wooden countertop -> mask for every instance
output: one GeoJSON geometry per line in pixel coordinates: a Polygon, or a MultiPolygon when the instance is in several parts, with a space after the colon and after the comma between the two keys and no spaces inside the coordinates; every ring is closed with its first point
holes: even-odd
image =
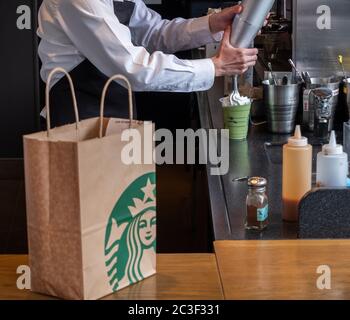
{"type": "MultiPolygon", "coordinates": [[[[284,299],[291,300],[328,299],[350,299],[350,240],[292,240],[256,241],[218,241],[214,244],[216,254],[202,254],[158,255],[158,274],[152,277],[104,298],[110,300],[121,299],[146,300],[219,300],[223,299],[234,300],[256,300],[265,299],[269,300],[284,299]],[[320,281],[325,274],[316,273],[319,266],[329,266],[331,274],[330,281],[331,289],[319,289],[320,281]]],[[[25,265],[29,262],[26,255],[2,255],[0,259],[0,299],[34,300],[39,299],[53,299],[49,297],[33,293],[27,290],[20,290],[15,286],[18,276],[15,271],[19,265],[25,265]]]]}
{"type": "Polygon", "coordinates": [[[350,240],[293,240],[255,241],[220,241],[214,242],[220,276],[222,281],[225,299],[233,300],[252,299],[256,300],[263,299],[308,299],[350,299],[350,240]],[[317,288],[317,281],[322,274],[317,274],[317,268],[322,265],[330,266],[331,273],[331,290],[321,290],[317,288]]]}
{"type": "MultiPolygon", "coordinates": [[[[219,300],[223,299],[223,295],[214,254],[184,254],[178,255],[157,255],[157,265],[158,273],[154,276],[143,281],[137,284],[124,289],[112,295],[106,297],[107,300],[125,299],[144,300],[219,300]]],[[[28,264],[28,258],[24,255],[4,255],[0,257],[0,299],[32,300],[47,299],[53,298],[33,293],[28,290],[21,290],[17,289],[16,283],[18,276],[16,272],[18,266],[28,264]]]]}

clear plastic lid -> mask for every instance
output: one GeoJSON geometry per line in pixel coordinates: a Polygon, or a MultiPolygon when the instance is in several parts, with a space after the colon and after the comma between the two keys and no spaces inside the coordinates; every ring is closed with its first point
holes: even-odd
{"type": "Polygon", "coordinates": [[[288,141],[288,145],[290,145],[294,147],[304,147],[308,145],[308,140],[307,138],[302,136],[301,134],[301,130],[300,125],[297,125],[295,131],[294,136],[289,138],[288,141]]]}

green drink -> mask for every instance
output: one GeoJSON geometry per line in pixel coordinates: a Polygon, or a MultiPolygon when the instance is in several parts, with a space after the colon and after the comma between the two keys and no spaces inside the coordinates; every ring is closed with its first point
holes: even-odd
{"type": "Polygon", "coordinates": [[[225,103],[223,99],[221,101],[223,105],[224,123],[224,128],[229,130],[229,135],[230,139],[237,140],[244,140],[247,138],[249,125],[249,119],[251,107],[251,102],[241,105],[233,106],[229,106],[225,103]]]}

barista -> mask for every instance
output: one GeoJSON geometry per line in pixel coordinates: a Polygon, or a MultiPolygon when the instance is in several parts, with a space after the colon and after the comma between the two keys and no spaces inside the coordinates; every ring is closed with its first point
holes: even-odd
{"type": "MultiPolygon", "coordinates": [[[[250,67],[256,64],[258,50],[233,48],[229,42],[233,17],[243,9],[241,6],[234,6],[209,16],[187,20],[179,18],[170,21],[162,19],[157,13],[147,7],[142,0],[123,1],[103,0],[44,0],[40,8],[38,33],[41,39],[38,52],[42,62],[41,76],[46,83],[49,73],[56,67],[62,67],[70,73],[75,84],[81,120],[98,116],[100,99],[102,89],[108,78],[116,74],[122,74],[129,79],[135,91],[153,91],[186,92],[208,90],[213,84],[216,76],[230,76],[243,73],[250,67]],[[178,59],[173,53],[202,46],[223,39],[219,53],[213,59],[184,60],[178,59]]],[[[56,74],[51,91],[51,110],[52,124],[56,126],[74,122],[74,113],[72,109],[68,83],[62,74],[56,74]]],[[[106,102],[105,117],[128,117],[127,92],[122,85],[115,82],[110,89],[106,102]]]]}

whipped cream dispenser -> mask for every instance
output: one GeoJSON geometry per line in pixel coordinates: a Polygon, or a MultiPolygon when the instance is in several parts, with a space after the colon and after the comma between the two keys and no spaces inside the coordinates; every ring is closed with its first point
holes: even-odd
{"type": "Polygon", "coordinates": [[[266,18],[273,6],[275,0],[243,0],[241,4],[243,9],[242,13],[238,14],[233,21],[231,39],[230,41],[232,46],[238,48],[246,48],[250,47],[252,42],[262,27],[266,18]]]}
{"type": "Polygon", "coordinates": [[[335,131],[332,131],[331,134],[329,144],[324,145],[321,152],[317,154],[317,174],[316,181],[318,187],[346,187],[347,183],[348,169],[348,156],[345,152],[344,154],[342,145],[337,145],[336,140],[335,131]]]}
{"type": "MultiPolygon", "coordinates": [[[[243,0],[241,3],[243,10],[241,13],[236,15],[233,21],[232,27],[232,31],[230,41],[231,45],[236,48],[249,48],[251,45],[254,39],[262,27],[266,18],[274,4],[275,0],[243,0]]],[[[231,101],[239,100],[240,96],[238,89],[238,75],[233,76],[233,91],[230,97],[231,101]]]]}

